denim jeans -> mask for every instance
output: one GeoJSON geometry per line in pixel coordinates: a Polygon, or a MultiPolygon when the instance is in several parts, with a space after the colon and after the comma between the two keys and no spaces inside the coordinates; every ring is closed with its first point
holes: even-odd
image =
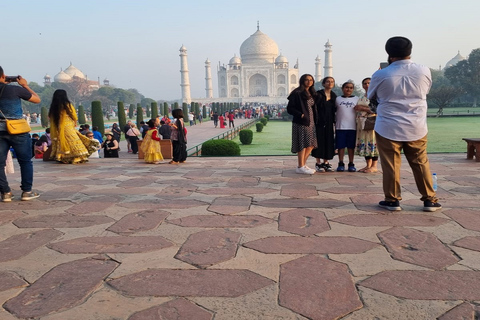
{"type": "Polygon", "coordinates": [[[10,187],[9,187],[4,168],[6,163],[7,154],[11,146],[14,150],[21,170],[21,185],[20,187],[22,191],[28,192],[32,190],[33,178],[33,164],[31,159],[32,157],[32,144],[30,134],[26,133],[15,135],[11,135],[5,131],[0,131],[0,193],[6,193],[11,191],[10,187]]]}

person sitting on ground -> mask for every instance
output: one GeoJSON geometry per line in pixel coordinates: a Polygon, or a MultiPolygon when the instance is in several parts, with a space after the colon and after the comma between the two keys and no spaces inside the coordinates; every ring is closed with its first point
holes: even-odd
{"type": "Polygon", "coordinates": [[[35,144],[34,155],[35,159],[43,159],[43,154],[47,151],[48,147],[47,137],[44,135],[43,134],[35,144]]]}

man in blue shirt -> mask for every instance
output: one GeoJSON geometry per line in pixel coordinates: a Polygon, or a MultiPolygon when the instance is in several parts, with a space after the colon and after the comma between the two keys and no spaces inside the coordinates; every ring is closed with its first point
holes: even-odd
{"type": "MultiPolygon", "coordinates": [[[[6,177],[4,168],[6,163],[7,154],[11,146],[14,150],[21,170],[21,187],[22,193],[21,200],[28,201],[36,198],[40,195],[32,190],[33,180],[32,147],[31,138],[29,133],[15,134],[9,134],[4,119],[0,119],[0,169],[0,186],[1,198],[3,202],[10,202],[13,196],[6,177]]],[[[18,75],[13,81],[7,80],[4,70],[0,66],[0,109],[7,119],[22,119],[23,113],[21,103],[21,99],[37,104],[41,101],[39,97],[34,91],[29,88],[27,80],[18,75]],[[10,84],[11,82],[17,82],[19,86],[10,84]]]]}

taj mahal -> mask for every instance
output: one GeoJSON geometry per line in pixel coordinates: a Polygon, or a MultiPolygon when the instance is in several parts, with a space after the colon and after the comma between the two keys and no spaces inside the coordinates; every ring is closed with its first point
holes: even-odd
{"type": "MultiPolygon", "coordinates": [[[[204,98],[195,98],[195,102],[230,102],[247,103],[282,104],[286,103],[288,94],[297,87],[299,78],[298,61],[291,67],[287,58],[280,53],[276,42],[267,35],[261,31],[257,22],[257,30],[240,45],[240,57],[234,55],[229,61],[228,65],[219,64],[217,69],[218,91],[218,97],[214,98],[213,93],[211,62],[207,59],[205,63],[205,90],[206,94],[204,98]]],[[[188,70],[187,51],[186,47],[182,45],[180,49],[180,66],[182,95],[181,102],[191,103],[192,99],[190,93],[190,86],[188,70]]],[[[315,59],[315,82],[320,81],[325,76],[333,76],[332,55],[332,45],[328,40],[325,46],[325,55],[324,76],[321,72],[321,60],[319,56],[315,59]]]]}

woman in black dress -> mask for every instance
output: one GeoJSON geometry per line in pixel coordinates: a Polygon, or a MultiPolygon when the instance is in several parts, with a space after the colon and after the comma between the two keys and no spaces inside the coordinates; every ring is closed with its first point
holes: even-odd
{"type": "Polygon", "coordinates": [[[318,147],[312,150],[312,156],[316,158],[315,168],[317,172],[333,172],[334,170],[328,162],[335,156],[334,133],[335,114],[336,110],[335,103],[336,95],[332,90],[335,85],[335,81],[333,77],[325,77],[322,82],[324,89],[317,91],[317,98],[316,102],[318,115],[318,120],[316,123],[316,134],[318,147]]]}
{"type": "Polygon", "coordinates": [[[300,174],[314,174],[315,170],[306,166],[306,162],[313,148],[317,147],[317,142],[315,130],[316,116],[316,110],[315,103],[316,93],[314,87],[314,78],[309,74],[305,74],[300,77],[299,83],[299,87],[292,91],[288,98],[287,112],[293,116],[292,125],[292,153],[297,153],[298,161],[298,165],[296,172],[300,174]]]}
{"type": "Polygon", "coordinates": [[[113,134],[111,132],[107,132],[106,134],[105,132],[106,139],[102,144],[102,146],[104,150],[104,157],[107,158],[118,158],[119,156],[118,152],[119,146],[118,142],[113,138],[113,134]]]}

